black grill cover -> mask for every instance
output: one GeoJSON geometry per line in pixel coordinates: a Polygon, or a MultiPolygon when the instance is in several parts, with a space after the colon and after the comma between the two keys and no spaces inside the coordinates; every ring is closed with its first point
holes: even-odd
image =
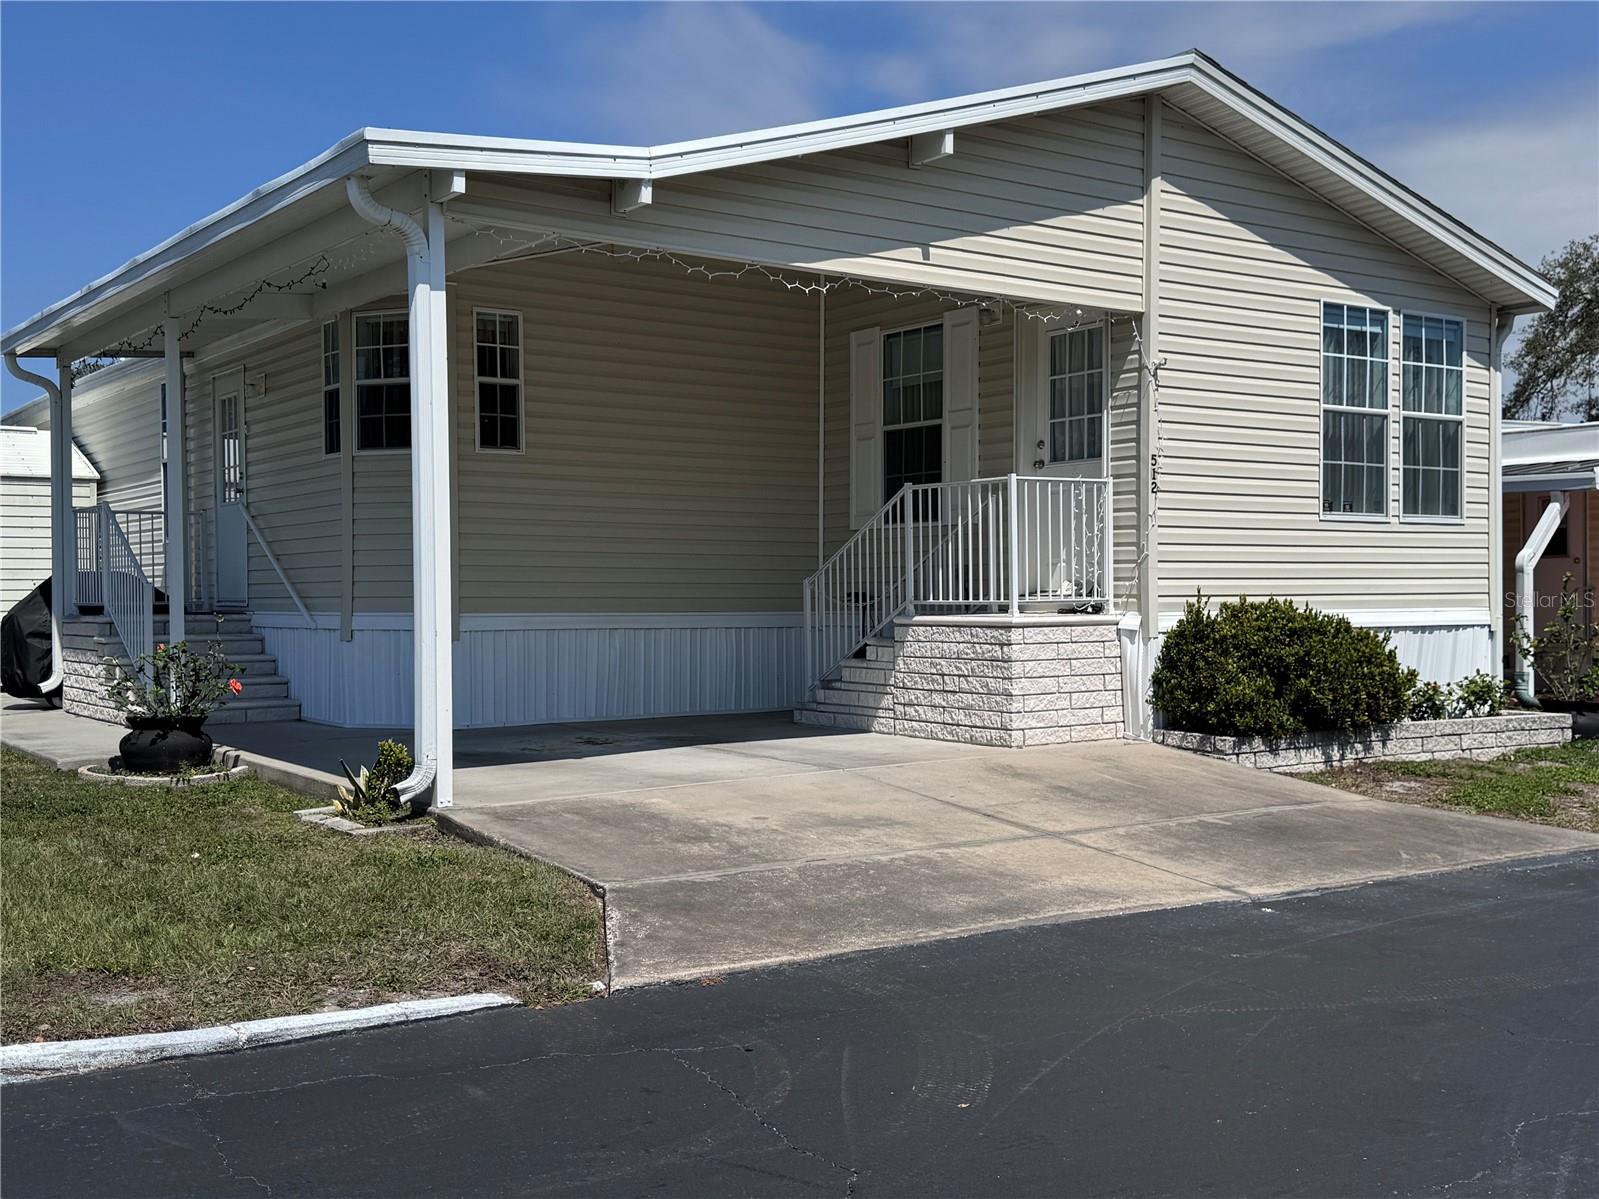
{"type": "Polygon", "coordinates": [[[36,698],[44,696],[39,686],[52,672],[51,609],[51,581],[47,579],[17,604],[0,620],[0,690],[13,697],[36,698]]]}

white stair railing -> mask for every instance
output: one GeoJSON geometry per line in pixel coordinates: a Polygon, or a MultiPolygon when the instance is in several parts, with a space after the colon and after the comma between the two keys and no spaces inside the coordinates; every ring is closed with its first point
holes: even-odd
{"type": "Polygon", "coordinates": [[[1020,613],[1023,608],[1078,611],[1109,609],[1113,575],[1111,480],[1009,476],[945,484],[906,485],[804,583],[805,655],[809,682],[820,681],[899,615],[921,612],[951,614],[1020,613]]]}
{"type": "Polygon", "coordinates": [[[116,519],[109,506],[102,504],[99,511],[100,547],[100,577],[102,602],[137,672],[143,673],[141,660],[154,649],[154,587],[121,523],[116,519]]]}
{"type": "Polygon", "coordinates": [[[100,606],[104,603],[101,588],[101,554],[99,546],[99,526],[100,514],[98,508],[75,508],[76,583],[75,598],[78,605],[100,606]]]}

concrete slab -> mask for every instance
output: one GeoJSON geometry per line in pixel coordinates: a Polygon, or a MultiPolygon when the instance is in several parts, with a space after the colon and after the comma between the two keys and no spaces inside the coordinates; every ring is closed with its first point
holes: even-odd
{"type": "Polygon", "coordinates": [[[75,770],[84,765],[104,765],[107,759],[118,752],[118,742],[126,730],[122,727],[69,715],[43,702],[6,696],[0,706],[0,740],[7,746],[63,769],[75,770]]]}
{"type": "Polygon", "coordinates": [[[1594,847],[1599,838],[1541,825],[1351,797],[1333,803],[1252,811],[1086,833],[1074,838],[1083,844],[1168,869],[1180,870],[1212,884],[1259,896],[1453,868],[1470,864],[1594,847]]]}
{"type": "Polygon", "coordinates": [[[607,890],[607,904],[620,912],[611,945],[613,985],[633,986],[683,977],[686,963],[703,975],[856,950],[944,938],[1029,923],[1233,898],[1227,891],[1144,865],[1054,839],[1017,835],[987,844],[834,860],[701,878],[670,879],[620,885],[607,890]]]}

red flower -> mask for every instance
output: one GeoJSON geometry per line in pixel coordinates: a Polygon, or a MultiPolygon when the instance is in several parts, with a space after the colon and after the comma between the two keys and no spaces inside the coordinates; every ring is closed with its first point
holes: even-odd
{"type": "Polygon", "coordinates": [[[158,643],[156,647],[157,651],[163,651],[167,648],[165,643],[158,643]]]}
{"type": "Polygon", "coordinates": [[[243,685],[237,678],[229,680],[228,689],[236,696],[242,693],[243,685]]]}

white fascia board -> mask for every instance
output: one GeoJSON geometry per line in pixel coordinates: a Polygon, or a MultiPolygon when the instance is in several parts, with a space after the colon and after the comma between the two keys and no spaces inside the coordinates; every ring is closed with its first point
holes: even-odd
{"type": "Polygon", "coordinates": [[[214,244],[368,164],[365,129],[348,136],[317,157],[258,188],[233,203],[196,222],[155,247],[7,331],[0,340],[0,352],[38,352],[38,333],[50,331],[61,319],[69,316],[76,325],[92,317],[97,309],[214,244]]]}

